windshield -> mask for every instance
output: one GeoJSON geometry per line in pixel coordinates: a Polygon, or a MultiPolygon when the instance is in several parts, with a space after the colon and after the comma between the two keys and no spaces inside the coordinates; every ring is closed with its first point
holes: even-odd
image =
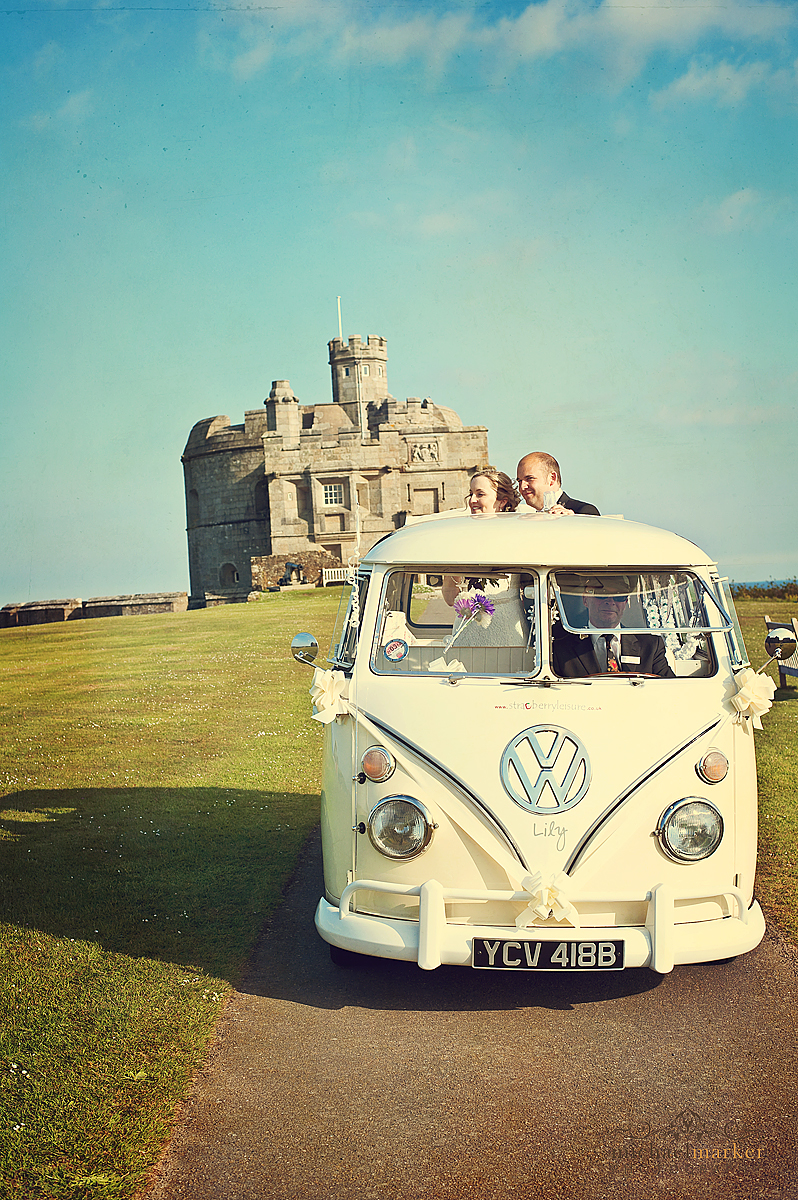
{"type": "Polygon", "coordinates": [[[662,677],[714,675],[718,668],[710,634],[729,631],[732,625],[718,598],[699,577],[686,570],[554,570],[543,589],[540,574],[530,569],[466,566],[392,571],[385,577],[370,664],[377,674],[533,677],[541,672],[542,595],[546,598],[551,637],[547,657],[553,675],[564,679],[619,673],[662,677]]]}
{"type": "Polygon", "coordinates": [[[459,573],[392,571],[386,578],[372,657],[372,669],[381,674],[420,674],[529,675],[537,669],[537,576],[530,572],[466,567],[459,573]]]}
{"type": "Polygon", "coordinates": [[[600,671],[634,671],[636,664],[643,673],[705,676],[715,672],[709,632],[728,632],[731,627],[728,617],[701,579],[686,571],[595,571],[587,570],[556,571],[549,576],[557,621],[553,630],[554,666],[558,674],[569,674],[568,667],[575,670],[574,653],[581,648],[584,663],[594,651],[601,662],[600,671]],[[606,667],[607,639],[617,629],[619,637],[608,652],[615,655],[616,666],[606,667]],[[576,635],[585,644],[578,649],[568,635],[576,635]]]}

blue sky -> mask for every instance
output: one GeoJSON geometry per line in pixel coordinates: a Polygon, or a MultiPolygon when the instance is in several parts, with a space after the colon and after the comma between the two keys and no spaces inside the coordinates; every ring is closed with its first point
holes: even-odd
{"type": "Polygon", "coordinates": [[[195,421],[223,412],[235,423],[263,402],[273,379],[288,378],[301,401],[321,403],[331,396],[325,343],[337,333],[336,296],[342,296],[343,333],[388,337],[388,387],[395,396],[422,395],[454,408],[468,424],[488,424],[492,462],[514,474],[519,450],[547,449],[561,461],[566,490],[608,511],[674,529],[701,544],[734,580],[778,578],[798,572],[796,505],[796,139],[798,104],[798,8],[786,3],[511,3],[303,0],[268,6],[23,2],[0,13],[0,80],[4,96],[2,220],[4,295],[0,380],[3,528],[0,537],[0,602],[188,588],[181,451],[195,421]]]}

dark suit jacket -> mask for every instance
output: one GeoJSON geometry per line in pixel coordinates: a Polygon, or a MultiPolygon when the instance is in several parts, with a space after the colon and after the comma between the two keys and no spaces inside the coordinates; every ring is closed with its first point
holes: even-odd
{"type": "Polygon", "coordinates": [[[599,510],[592,504],[583,501],[571,499],[564,491],[557,502],[566,508],[571,509],[576,515],[600,515],[599,510]]]}
{"type": "MultiPolygon", "coordinates": [[[[595,654],[591,635],[582,636],[565,631],[560,625],[559,632],[555,629],[552,647],[552,664],[556,673],[564,678],[586,677],[603,673],[595,654]]],[[[628,634],[621,632],[621,672],[650,674],[673,679],[674,674],[666,658],[665,645],[661,636],[653,634],[628,634]],[[630,663],[624,659],[637,658],[639,662],[630,663]]]]}

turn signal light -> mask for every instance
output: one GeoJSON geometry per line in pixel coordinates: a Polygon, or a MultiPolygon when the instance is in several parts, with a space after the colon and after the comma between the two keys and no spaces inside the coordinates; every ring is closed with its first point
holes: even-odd
{"type": "Polygon", "coordinates": [[[726,777],[729,767],[728,761],[724,754],[716,749],[710,749],[699,761],[695,766],[699,777],[707,783],[712,784],[720,782],[726,777]]]}
{"type": "Polygon", "coordinates": [[[373,782],[385,782],[393,773],[397,764],[394,758],[385,748],[380,746],[371,746],[361,756],[361,770],[366,777],[373,782]]]}

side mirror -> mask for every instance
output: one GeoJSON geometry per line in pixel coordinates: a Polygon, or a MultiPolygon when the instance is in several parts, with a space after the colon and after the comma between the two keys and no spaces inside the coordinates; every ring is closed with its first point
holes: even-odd
{"type": "Polygon", "coordinates": [[[317,656],[319,648],[316,638],[311,634],[302,632],[296,635],[293,639],[291,645],[292,654],[296,661],[309,665],[313,665],[317,656]]]}
{"type": "Polygon", "coordinates": [[[770,660],[775,659],[783,661],[791,657],[795,652],[798,644],[792,630],[786,627],[782,627],[770,631],[767,635],[765,641],[765,648],[770,660]]]}

